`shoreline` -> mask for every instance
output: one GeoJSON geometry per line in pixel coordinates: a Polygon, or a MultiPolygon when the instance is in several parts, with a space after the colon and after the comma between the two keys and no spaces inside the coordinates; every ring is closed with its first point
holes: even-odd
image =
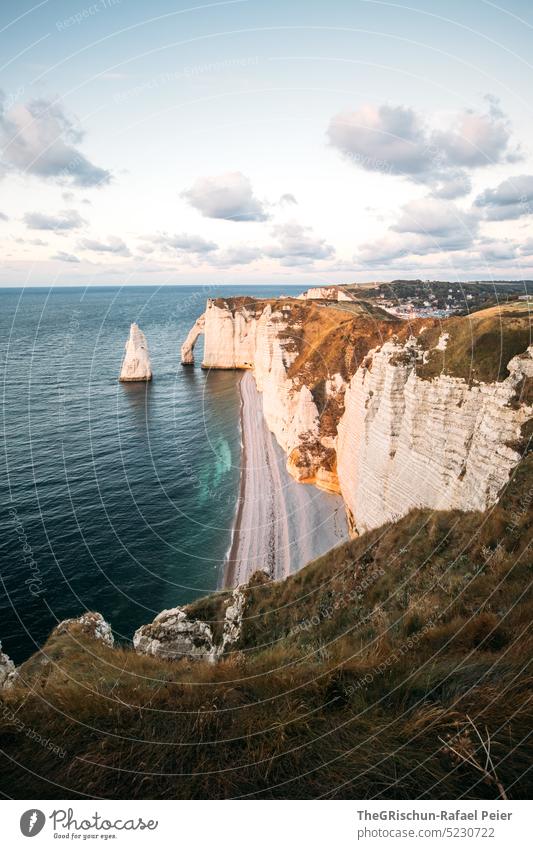
{"type": "Polygon", "coordinates": [[[341,496],[325,492],[312,485],[295,481],[287,471],[285,453],[268,428],[263,413],[261,393],[257,390],[253,374],[246,370],[239,381],[240,404],[241,450],[240,476],[238,502],[233,523],[231,543],[223,565],[220,589],[228,589],[247,582],[255,571],[262,570],[273,580],[283,579],[317,557],[349,538],[345,507],[341,496]]]}
{"type": "Polygon", "coordinates": [[[246,446],[244,426],[244,398],[242,392],[242,380],[244,376],[242,373],[239,378],[240,419],[241,441],[240,474],[238,500],[235,516],[233,523],[231,543],[227,554],[225,560],[222,572],[222,580],[220,589],[225,590],[234,586],[235,576],[235,567],[239,544],[240,528],[242,517],[245,494],[246,482],[246,446]]]}

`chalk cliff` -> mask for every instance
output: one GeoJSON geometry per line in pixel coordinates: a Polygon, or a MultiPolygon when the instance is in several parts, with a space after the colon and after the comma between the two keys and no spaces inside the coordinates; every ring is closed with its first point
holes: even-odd
{"type": "Polygon", "coordinates": [[[192,361],[192,345],[201,331],[205,333],[203,368],[252,369],[263,403],[263,412],[268,426],[287,455],[287,469],[295,479],[343,494],[352,530],[360,533],[406,514],[412,508],[483,510],[494,503],[520,457],[519,444],[523,428],[533,415],[533,407],[519,398],[521,386],[533,379],[532,349],[520,348],[524,335],[517,337],[521,355],[510,358],[507,377],[485,380],[445,373],[423,374],[434,357],[452,357],[447,338],[464,332],[459,318],[449,324],[450,332],[433,321],[405,322],[361,304],[361,312],[288,299],[271,302],[240,298],[210,300],[184,346],[187,363],[192,361]]]}
{"type": "MultiPolygon", "coordinates": [[[[324,489],[339,492],[333,450],[336,431],[330,411],[332,407],[341,404],[345,385],[339,375],[320,379],[320,392],[313,394],[315,386],[297,366],[302,356],[313,355],[313,345],[323,336],[337,329],[339,320],[327,315],[315,316],[316,326],[312,327],[306,320],[307,307],[289,300],[276,302],[235,299],[229,301],[209,300],[204,316],[195,325],[182,349],[182,358],[188,363],[192,361],[191,337],[195,342],[202,324],[205,335],[203,369],[252,369],[258,389],[262,393],[264,414],[268,426],[288,456],[288,469],[297,480],[314,483],[324,489]]],[[[319,353],[320,367],[324,372],[325,360],[319,353]]],[[[352,321],[348,314],[345,321],[352,321]]]]}
{"type": "Polygon", "coordinates": [[[131,323],[129,336],[125,348],[125,356],[122,365],[120,376],[120,382],[150,381],[152,377],[150,358],[147,344],[145,336],[136,323],[131,323]]]}
{"type": "Polygon", "coordinates": [[[326,286],[324,287],[314,287],[309,289],[302,294],[298,295],[298,299],[305,300],[320,300],[343,301],[354,301],[356,300],[351,293],[337,286],[326,286]]]}
{"type": "Polygon", "coordinates": [[[352,526],[361,532],[395,520],[416,506],[436,509],[485,510],[494,503],[522,454],[517,450],[522,428],[533,414],[533,407],[514,403],[521,382],[533,377],[533,346],[522,356],[516,356],[508,363],[509,377],[501,382],[469,384],[462,378],[444,375],[428,380],[416,376],[416,364],[425,355],[413,338],[403,346],[390,341],[370,354],[351,380],[345,392],[345,411],[339,422],[337,448],[339,481],[352,526]]]}

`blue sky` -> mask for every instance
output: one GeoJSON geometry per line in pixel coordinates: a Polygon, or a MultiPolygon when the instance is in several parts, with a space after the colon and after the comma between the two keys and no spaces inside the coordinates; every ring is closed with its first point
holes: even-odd
{"type": "Polygon", "coordinates": [[[3,258],[0,285],[103,283],[287,282],[351,282],[407,276],[459,279],[533,277],[533,183],[530,43],[533,29],[533,12],[526,2],[417,2],[415,6],[384,2],[288,2],[248,0],[205,4],[128,0],[49,0],[37,3],[4,0],[0,12],[1,161],[0,236],[3,258]]]}

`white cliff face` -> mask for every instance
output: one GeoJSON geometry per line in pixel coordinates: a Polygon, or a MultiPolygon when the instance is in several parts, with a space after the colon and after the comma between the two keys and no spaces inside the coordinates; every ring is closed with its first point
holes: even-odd
{"type": "MultiPolygon", "coordinates": [[[[222,302],[208,301],[204,326],[205,338],[203,368],[229,368],[252,369],[258,390],[262,393],[263,411],[267,425],[288,455],[287,469],[297,480],[315,483],[329,490],[338,491],[336,476],[326,469],[321,473],[321,460],[332,447],[321,440],[319,412],[308,387],[302,381],[288,377],[288,372],[297,356],[291,336],[283,336],[289,325],[291,309],[280,307],[273,310],[269,303],[259,308],[253,304],[233,310],[222,302]]],[[[291,321],[291,332],[299,330],[291,321]]],[[[336,383],[329,391],[339,391],[336,383]]]]}
{"type": "Polygon", "coordinates": [[[136,323],[131,323],[130,332],[125,348],[125,354],[120,375],[120,382],[150,381],[152,377],[150,358],[147,344],[145,336],[136,323]]]}
{"type": "Polygon", "coordinates": [[[233,311],[226,306],[219,306],[216,301],[209,300],[205,314],[204,327],[205,338],[203,368],[207,369],[249,368],[253,368],[256,339],[256,321],[254,309],[248,309],[244,306],[238,310],[233,311]]]}
{"type": "Polygon", "coordinates": [[[337,460],[340,486],[354,530],[362,532],[398,518],[413,508],[485,510],[495,502],[521,455],[510,446],[519,439],[521,427],[533,414],[533,407],[512,405],[521,377],[533,375],[533,347],[523,357],[515,357],[508,365],[510,376],[502,382],[470,386],[462,379],[442,375],[430,381],[416,377],[415,366],[419,354],[413,341],[404,346],[389,342],[369,355],[353,377],[345,394],[345,410],[338,427],[337,460]]]}
{"type": "MultiPolygon", "coordinates": [[[[413,337],[404,344],[389,342],[369,353],[348,384],[339,373],[325,380],[325,398],[339,410],[332,431],[331,420],[325,424],[306,380],[305,368],[294,376],[290,370],[298,355],[293,342],[299,335],[289,305],[251,303],[239,306],[209,301],[205,315],[205,368],[251,368],[262,399],[265,421],[287,455],[287,469],[294,478],[343,495],[352,529],[359,533],[400,517],[416,506],[438,509],[484,510],[494,503],[521,455],[510,446],[518,441],[522,425],[533,415],[533,408],[513,403],[521,378],[533,375],[532,349],[508,363],[510,375],[505,381],[469,386],[463,379],[442,375],[429,381],[416,377],[416,364],[424,362],[424,352],[413,337]]],[[[441,335],[436,350],[446,349],[448,334],[441,335]]]]}
{"type": "Polygon", "coordinates": [[[350,301],[354,301],[355,299],[350,293],[335,286],[329,286],[325,287],[317,287],[311,288],[298,296],[298,299],[305,300],[315,300],[350,301]]]}

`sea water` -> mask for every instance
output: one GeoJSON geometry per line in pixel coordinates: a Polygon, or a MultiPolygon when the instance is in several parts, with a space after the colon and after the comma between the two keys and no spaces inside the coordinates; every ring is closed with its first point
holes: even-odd
{"type": "MultiPolygon", "coordinates": [[[[180,366],[180,346],[193,322],[204,310],[206,298],[250,293],[250,288],[201,286],[193,287],[117,287],[0,289],[0,346],[2,366],[2,487],[0,637],[4,650],[18,663],[40,647],[57,621],[96,609],[111,623],[118,640],[131,641],[134,630],[163,609],[188,602],[215,589],[229,544],[239,486],[240,448],[238,373],[230,371],[201,371],[202,339],[197,344],[195,369],[180,366]],[[147,336],[154,378],[150,384],[122,384],[117,381],[131,321],[136,321],[147,336]]],[[[287,287],[253,287],[253,296],[271,297],[287,291],[287,287]]]]}

